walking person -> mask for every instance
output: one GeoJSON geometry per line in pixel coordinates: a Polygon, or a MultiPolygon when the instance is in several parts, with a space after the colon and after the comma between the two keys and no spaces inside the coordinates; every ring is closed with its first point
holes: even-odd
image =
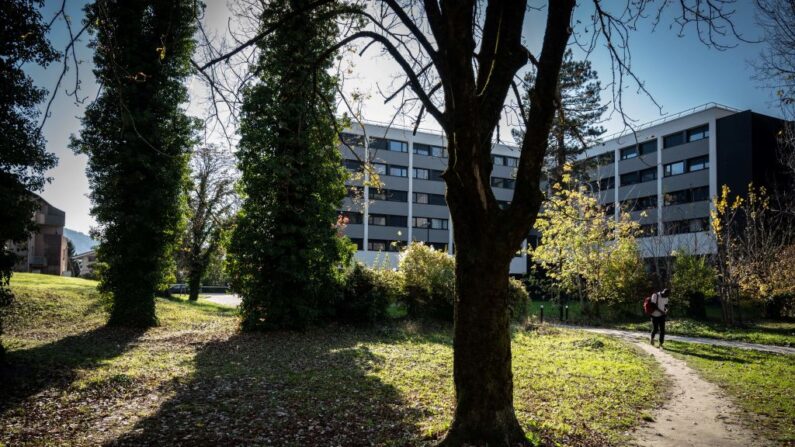
{"type": "Polygon", "coordinates": [[[663,349],[665,334],[665,323],[669,307],[669,290],[666,288],[661,291],[653,294],[650,300],[653,310],[651,314],[652,329],[650,342],[653,347],[654,341],[655,336],[659,331],[659,347],[663,349]]]}

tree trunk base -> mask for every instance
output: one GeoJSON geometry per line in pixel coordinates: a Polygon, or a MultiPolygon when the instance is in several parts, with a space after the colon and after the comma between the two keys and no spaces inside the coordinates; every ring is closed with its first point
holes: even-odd
{"type": "Polygon", "coordinates": [[[492,447],[528,447],[536,445],[527,438],[527,437],[513,414],[505,420],[496,422],[491,425],[485,426],[481,425],[483,421],[473,422],[462,421],[453,425],[443,440],[439,443],[439,447],[487,446],[492,447]]]}

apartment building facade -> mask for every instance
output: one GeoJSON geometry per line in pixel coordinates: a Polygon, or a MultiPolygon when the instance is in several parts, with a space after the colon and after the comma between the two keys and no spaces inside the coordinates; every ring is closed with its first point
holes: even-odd
{"type": "Polygon", "coordinates": [[[785,123],[780,119],[715,104],[708,104],[638,127],[635,132],[615,136],[587,150],[579,162],[586,162],[588,184],[611,215],[617,219],[621,210],[630,212],[632,218],[640,223],[646,237],[639,241],[645,258],[668,257],[675,249],[700,254],[713,254],[716,250],[709,223],[712,198],[718,195],[723,185],[728,185],[734,194],[745,194],[749,183],[775,188],[785,183],[786,179],[776,156],[777,144],[776,137],[785,123]]]}
{"type": "Polygon", "coordinates": [[[21,272],[42,273],[63,276],[68,270],[68,253],[67,242],[64,236],[65,212],[56,208],[37,195],[35,199],[40,207],[34,212],[33,221],[39,227],[37,231],[31,232],[27,241],[20,244],[8,243],[18,256],[18,260],[13,271],[21,272]]]}
{"type": "MultiPolygon", "coordinates": [[[[342,136],[341,150],[344,164],[352,175],[347,185],[349,193],[340,210],[349,220],[344,232],[357,246],[356,258],[366,264],[392,268],[398,267],[398,250],[410,241],[420,241],[452,254],[454,249],[452,219],[445,200],[445,184],[441,176],[447,165],[446,141],[443,134],[402,128],[370,123],[347,130],[342,136]],[[364,169],[363,160],[368,160],[374,172],[364,169]]],[[[518,149],[506,145],[494,144],[491,154],[495,163],[490,184],[498,201],[509,203],[513,195],[515,171],[519,155],[518,149]]],[[[522,254],[511,262],[511,274],[524,275],[527,270],[526,256],[522,254]]]]}

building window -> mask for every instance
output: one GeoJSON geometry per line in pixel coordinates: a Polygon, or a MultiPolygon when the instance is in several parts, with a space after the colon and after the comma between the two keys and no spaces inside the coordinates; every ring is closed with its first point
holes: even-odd
{"type": "Polygon", "coordinates": [[[408,149],[408,144],[403,141],[392,140],[379,138],[374,138],[370,146],[371,148],[376,149],[382,149],[390,151],[407,153],[408,149]]]}
{"type": "Polygon", "coordinates": [[[687,139],[688,142],[696,141],[709,138],[709,126],[705,124],[696,128],[690,129],[686,131],[687,139]]]}
{"type": "Polygon", "coordinates": [[[407,192],[405,191],[385,189],[379,190],[370,187],[369,198],[373,200],[387,201],[400,202],[407,202],[407,192]]]}
{"type": "Polygon", "coordinates": [[[688,172],[692,172],[707,169],[709,168],[709,156],[702,156],[687,160],[688,172]]]}
{"type": "Polygon", "coordinates": [[[657,152],[657,143],[656,138],[655,140],[651,140],[640,144],[638,148],[639,155],[645,155],[657,152]]]}
{"type": "Polygon", "coordinates": [[[363,214],[359,212],[345,211],[344,211],[340,213],[343,217],[348,219],[348,224],[362,224],[363,222],[363,214]]]}
{"type": "Polygon", "coordinates": [[[368,222],[370,225],[379,226],[386,226],[387,222],[387,218],[386,215],[370,214],[368,216],[368,222]]]}
{"type": "Polygon", "coordinates": [[[398,177],[408,177],[408,170],[406,166],[389,165],[389,174],[387,175],[398,177]]]}
{"type": "Polygon", "coordinates": [[[413,178],[427,180],[429,179],[430,173],[428,169],[420,168],[413,168],[413,178]]]}
{"type": "Polygon", "coordinates": [[[704,201],[709,200],[709,187],[707,186],[700,187],[670,192],[665,194],[664,199],[664,204],[667,206],[704,201]]]}
{"type": "Polygon", "coordinates": [[[666,234],[681,234],[708,231],[709,227],[709,218],[697,218],[693,219],[665,222],[664,226],[666,234]]]}
{"type": "Polygon", "coordinates": [[[621,186],[631,185],[634,184],[639,183],[639,171],[629,172],[631,173],[622,174],[620,178],[620,182],[621,186]]]}
{"type": "Polygon", "coordinates": [[[503,156],[497,155],[492,155],[492,160],[494,165],[501,166],[505,165],[505,159],[503,156]]]}
{"type": "Polygon", "coordinates": [[[373,251],[387,251],[388,243],[387,241],[379,240],[369,240],[368,243],[368,250],[373,251]]]}
{"type": "Polygon", "coordinates": [[[417,228],[429,228],[430,226],[430,220],[429,218],[421,217],[413,217],[412,220],[412,227],[417,228]]]}
{"type": "Polygon", "coordinates": [[[682,132],[680,132],[673,134],[663,137],[663,148],[667,148],[683,144],[684,142],[684,135],[682,132]]]}
{"type": "Polygon", "coordinates": [[[444,219],[434,218],[432,219],[431,220],[431,227],[432,229],[443,230],[447,230],[448,228],[448,219],[444,219]]]}
{"type": "Polygon", "coordinates": [[[620,159],[623,160],[634,158],[638,156],[638,151],[636,146],[632,146],[620,150],[620,159]]]}
{"type": "Polygon", "coordinates": [[[428,204],[429,202],[429,194],[427,193],[413,193],[413,201],[414,203],[423,204],[428,204]]]}
{"type": "Polygon", "coordinates": [[[657,195],[653,196],[648,196],[640,197],[636,199],[627,199],[622,202],[624,209],[631,212],[645,210],[657,207],[657,195]]]}
{"type": "Polygon", "coordinates": [[[380,175],[387,175],[387,166],[386,164],[378,163],[372,163],[372,167],[375,172],[380,175]]]}
{"type": "Polygon", "coordinates": [[[645,237],[656,236],[658,233],[658,226],[655,222],[651,224],[645,224],[640,226],[640,235],[641,237],[645,237]]]}
{"type": "Polygon", "coordinates": [[[511,167],[518,167],[519,163],[519,159],[515,157],[504,156],[505,161],[505,165],[511,167]]]}
{"type": "Polygon", "coordinates": [[[508,189],[515,189],[515,179],[509,179],[497,177],[491,177],[491,186],[508,189]]]}
{"type": "Polygon", "coordinates": [[[350,238],[350,241],[355,244],[356,244],[357,250],[360,250],[360,252],[363,248],[363,239],[361,238],[350,238]]]}
{"type": "Polygon", "coordinates": [[[415,154],[428,156],[441,157],[446,157],[446,152],[444,148],[439,146],[430,145],[422,143],[413,143],[413,151],[415,154]]]}
{"type": "Polygon", "coordinates": [[[362,163],[361,162],[357,160],[353,160],[345,159],[344,161],[343,159],[343,164],[346,169],[351,172],[356,172],[361,171],[362,167],[362,163]]]}
{"type": "Polygon", "coordinates": [[[364,139],[362,135],[360,135],[349,133],[341,133],[340,138],[343,144],[350,146],[360,146],[360,147],[364,146],[364,139]]]}
{"type": "Polygon", "coordinates": [[[649,168],[639,171],[640,182],[646,182],[656,180],[657,176],[657,168],[655,167],[651,167],[653,168],[649,168]]]}
{"type": "Polygon", "coordinates": [[[710,201],[709,192],[709,186],[702,186],[704,187],[693,188],[691,191],[691,199],[693,202],[710,201]]]}
{"type": "Polygon", "coordinates": [[[685,173],[685,161],[673,162],[675,163],[666,164],[664,167],[664,177],[668,177],[685,173]]]}

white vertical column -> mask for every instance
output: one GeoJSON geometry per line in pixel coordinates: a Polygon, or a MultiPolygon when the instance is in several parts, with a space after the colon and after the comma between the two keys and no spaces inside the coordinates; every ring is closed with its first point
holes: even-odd
{"type": "MultiPolygon", "coordinates": [[[[370,176],[369,173],[369,169],[365,166],[364,173],[363,196],[363,245],[364,259],[367,259],[369,241],[369,187],[368,185],[370,176]]],[[[365,163],[369,163],[369,140],[367,130],[362,123],[363,138],[364,142],[364,159],[365,163]]]]}
{"type": "Polygon", "coordinates": [[[410,244],[413,239],[413,226],[412,222],[413,216],[413,153],[414,155],[413,146],[414,134],[410,132],[408,140],[408,154],[409,158],[408,165],[408,187],[407,198],[408,202],[407,223],[407,244],[410,244]]]}
{"type": "Polygon", "coordinates": [[[663,142],[664,141],[662,137],[658,137],[657,142],[657,217],[658,237],[664,234],[663,214],[664,198],[662,187],[664,173],[662,160],[663,142]]]}

